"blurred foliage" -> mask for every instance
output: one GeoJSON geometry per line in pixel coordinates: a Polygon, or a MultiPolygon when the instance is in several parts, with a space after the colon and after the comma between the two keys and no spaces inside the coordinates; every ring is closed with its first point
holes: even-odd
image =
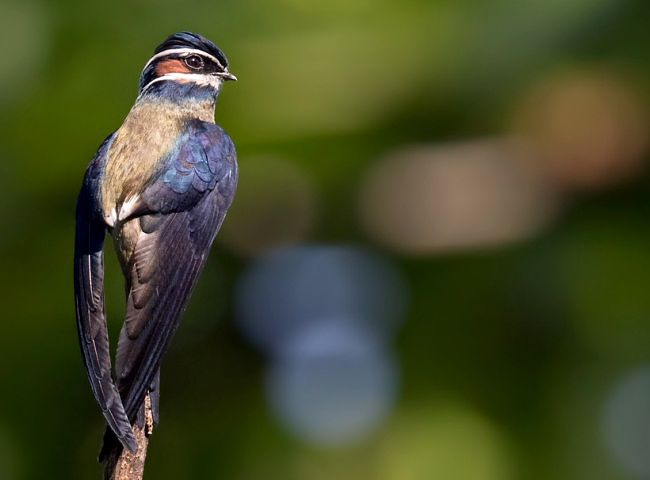
{"type": "MultiPolygon", "coordinates": [[[[146,470],[147,479],[397,480],[618,479],[641,478],[611,457],[602,438],[603,404],[621,375],[650,361],[650,179],[643,168],[648,152],[639,146],[635,167],[618,176],[616,162],[592,183],[558,181],[562,207],[543,229],[503,244],[417,253],[391,249],[364,228],[357,206],[361,183],[380,158],[413,145],[433,145],[507,135],[527,93],[539,82],[566,71],[608,71],[621,80],[642,112],[648,113],[650,85],[649,29],[650,3],[643,0],[404,0],[145,1],[3,0],[0,4],[0,157],[2,339],[0,354],[0,477],[4,479],[99,478],[95,458],[104,426],[86,379],[77,345],[72,293],[73,210],[83,171],[102,139],[119,126],[134,100],[139,72],[157,44],[174,31],[191,30],[209,37],[225,51],[240,82],[226,85],[218,103],[217,120],[232,136],[240,157],[242,212],[237,214],[237,199],[175,340],[163,366],[161,425],[152,438],[146,470]],[[382,251],[402,269],[409,287],[410,307],[395,346],[402,376],[400,396],[393,413],[373,436],[356,445],[335,449],[312,447],[287,434],[266,410],[263,386],[264,358],[244,341],[236,329],[231,297],[241,271],[264,246],[263,238],[273,242],[353,243],[382,251]],[[281,219],[288,210],[287,230],[270,230],[255,217],[255,190],[260,207],[281,219]],[[254,170],[270,157],[268,177],[288,186],[266,188],[254,170]]],[[[107,297],[110,334],[117,334],[123,312],[123,286],[113,253],[108,252],[107,297]]]]}

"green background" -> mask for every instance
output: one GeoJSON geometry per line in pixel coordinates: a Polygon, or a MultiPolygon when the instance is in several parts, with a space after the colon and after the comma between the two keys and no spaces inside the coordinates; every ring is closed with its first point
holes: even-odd
{"type": "MultiPolygon", "coordinates": [[[[643,0],[439,0],[373,0],[118,1],[114,2],[3,0],[0,4],[0,301],[0,477],[4,479],[100,478],[95,459],[104,425],[85,377],[76,338],[71,273],[75,201],[85,167],[103,138],[118,127],[135,99],[139,72],[157,45],[172,32],[189,29],[210,38],[225,51],[239,82],[226,84],[217,107],[217,120],[236,142],[240,164],[239,193],[163,368],[161,424],[152,439],[146,469],[146,478],[244,480],[396,480],[621,479],[648,478],[650,473],[634,473],[610,452],[604,428],[607,402],[621,379],[650,361],[650,180],[645,170],[650,83],[650,3],[643,0]],[[357,244],[382,253],[401,270],[409,291],[409,309],[393,344],[402,376],[397,404],[375,433],[356,444],[338,448],[311,446],[288,433],[266,408],[263,379],[265,357],[242,338],[235,324],[231,294],[243,269],[259,255],[278,245],[300,243],[357,244]],[[427,246],[414,250],[376,234],[359,206],[368,174],[385,159],[413,149],[458,148],[522,131],[552,151],[557,145],[559,164],[539,161],[554,194],[552,213],[537,227],[492,243],[463,237],[441,247],[427,246]],[[553,115],[542,113],[551,102],[533,98],[537,85],[548,99],[566,77],[597,92],[553,115]],[[616,145],[605,166],[590,163],[592,148],[611,131],[616,145]],[[559,133],[546,123],[555,118],[569,119],[559,133]],[[606,127],[589,124],[592,105],[606,127]],[[579,157],[575,174],[561,168],[579,157]]],[[[113,253],[108,253],[107,309],[112,335],[121,325],[123,288],[113,253]]],[[[387,195],[408,196],[408,191],[388,190],[387,195]]]]}

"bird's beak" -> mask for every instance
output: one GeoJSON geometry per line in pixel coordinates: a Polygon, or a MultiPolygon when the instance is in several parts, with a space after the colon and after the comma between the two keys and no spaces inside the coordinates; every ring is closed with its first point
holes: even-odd
{"type": "Polygon", "coordinates": [[[224,80],[225,81],[237,81],[237,77],[229,72],[226,71],[218,74],[218,75],[222,77],[224,80]]]}

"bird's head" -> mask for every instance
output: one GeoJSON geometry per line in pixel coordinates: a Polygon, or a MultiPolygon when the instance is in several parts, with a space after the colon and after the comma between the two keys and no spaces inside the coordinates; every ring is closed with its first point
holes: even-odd
{"type": "Polygon", "coordinates": [[[186,32],[181,32],[170,36],[160,45],[156,49],[154,53],[145,66],[140,77],[139,91],[140,95],[154,89],[159,90],[162,86],[171,82],[178,85],[183,85],[211,91],[216,94],[224,81],[237,79],[234,75],[228,72],[228,62],[222,51],[209,40],[197,34],[186,32]]]}

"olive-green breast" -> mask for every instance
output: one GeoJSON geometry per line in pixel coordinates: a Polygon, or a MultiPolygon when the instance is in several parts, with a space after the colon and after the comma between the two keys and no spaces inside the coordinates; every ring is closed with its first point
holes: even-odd
{"type": "Polygon", "coordinates": [[[103,213],[107,218],[124,201],[140,193],[164,156],[172,147],[183,130],[183,117],[166,103],[135,104],[116,134],[107,154],[107,159],[101,187],[101,204],[103,213]]]}

